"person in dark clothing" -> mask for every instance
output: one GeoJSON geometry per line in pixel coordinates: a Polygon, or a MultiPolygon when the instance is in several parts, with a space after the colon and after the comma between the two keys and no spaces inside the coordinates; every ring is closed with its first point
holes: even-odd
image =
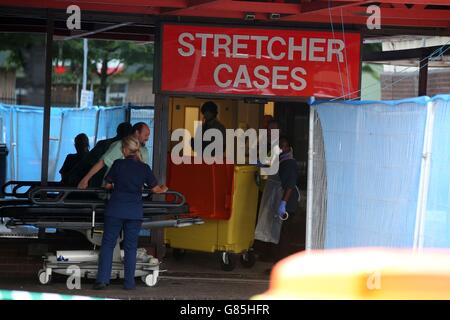
{"type": "Polygon", "coordinates": [[[97,278],[93,288],[97,290],[103,289],[109,284],[111,276],[113,251],[121,230],[124,232],[123,247],[125,252],[124,259],[124,289],[134,289],[135,285],[135,278],[136,258],[138,238],[141,227],[143,212],[142,190],[145,185],[155,193],[162,193],[167,191],[167,186],[159,185],[149,166],[141,161],[140,148],[140,141],[131,135],[122,140],[122,151],[125,157],[124,159],[117,159],[112,166],[105,178],[106,183],[105,188],[114,190],[107,204],[104,217],[104,230],[99,260],[97,278]]]}
{"type": "Polygon", "coordinates": [[[76,136],[74,146],[75,144],[76,154],[70,154],[66,157],[62,167],[59,171],[61,175],[61,183],[64,185],[70,185],[69,179],[70,173],[79,163],[81,163],[88,153],[89,151],[89,139],[86,134],[82,133],[76,136]]]}
{"type": "MultiPolygon", "coordinates": [[[[102,156],[114,142],[120,140],[125,137],[131,134],[132,129],[132,125],[128,122],[123,122],[118,125],[116,132],[116,136],[112,138],[107,139],[98,141],[94,148],[87,154],[84,158],[69,174],[69,182],[71,186],[77,186],[80,181],[95,164],[99,161],[102,156]]],[[[107,168],[104,168],[98,172],[94,175],[90,181],[90,187],[101,187],[107,168]]]]}
{"type": "MultiPolygon", "coordinates": [[[[90,166],[83,172],[87,173],[92,166],[95,165],[106,152],[113,143],[124,138],[132,133],[132,125],[128,122],[124,122],[119,124],[116,130],[116,136],[112,138],[99,141],[97,143],[89,154],[87,158],[87,166],[90,166]]],[[[91,178],[90,185],[94,187],[101,187],[107,168],[105,167],[98,172],[91,178]]]]}
{"type": "MultiPolygon", "coordinates": [[[[208,101],[203,104],[201,108],[201,112],[204,118],[203,125],[202,123],[201,134],[203,138],[204,133],[209,129],[216,129],[220,131],[222,135],[223,139],[224,151],[225,149],[226,129],[222,123],[217,119],[218,111],[218,107],[216,103],[212,101],[208,101]]],[[[204,150],[208,145],[215,140],[209,141],[205,141],[204,142],[202,138],[202,150],[204,150]]],[[[191,139],[191,146],[194,150],[194,139],[191,139]]]]}
{"type": "Polygon", "coordinates": [[[92,161],[91,166],[95,164],[108,149],[113,142],[120,140],[132,133],[132,125],[128,122],[124,122],[119,124],[116,130],[116,136],[112,138],[98,141],[94,148],[90,151],[90,157],[89,161],[92,161]]]}
{"type": "Polygon", "coordinates": [[[286,137],[281,137],[279,142],[280,148],[282,152],[279,157],[279,169],[278,173],[280,178],[281,184],[283,191],[283,196],[278,211],[279,216],[286,219],[286,213],[292,215],[296,212],[300,195],[297,187],[298,173],[298,166],[296,161],[293,156],[292,150],[289,142],[286,137]]]}
{"type": "MultiPolygon", "coordinates": [[[[293,152],[289,140],[285,137],[280,137],[279,142],[281,153],[279,156],[279,168],[278,175],[281,183],[282,193],[282,197],[277,212],[279,218],[283,220],[278,245],[271,244],[270,250],[275,261],[276,262],[292,254],[290,250],[290,244],[291,240],[289,235],[293,233],[289,232],[292,226],[294,216],[297,210],[300,198],[300,193],[297,184],[299,174],[297,162],[293,156],[293,152]]],[[[271,268],[266,270],[267,275],[271,272],[271,268]]]]}

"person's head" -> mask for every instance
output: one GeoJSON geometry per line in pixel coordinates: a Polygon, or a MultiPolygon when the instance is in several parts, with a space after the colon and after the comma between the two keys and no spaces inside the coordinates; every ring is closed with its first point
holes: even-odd
{"type": "Polygon", "coordinates": [[[150,136],[150,129],[146,123],[142,122],[139,122],[132,126],[132,136],[133,136],[138,139],[138,140],[142,146],[145,145],[148,140],[150,136]]]}
{"type": "Polygon", "coordinates": [[[116,137],[120,139],[121,139],[131,134],[132,132],[132,125],[128,122],[123,122],[119,124],[116,130],[116,137]]]}
{"type": "Polygon", "coordinates": [[[271,115],[266,114],[265,116],[264,114],[263,121],[263,127],[264,129],[268,129],[270,121],[274,120],[273,116],[271,115]]]}
{"type": "Polygon", "coordinates": [[[89,150],[89,139],[87,135],[83,133],[76,135],[74,143],[77,153],[81,153],[88,152],[89,150]]]}
{"type": "Polygon", "coordinates": [[[270,121],[269,119],[267,126],[268,130],[277,129],[279,129],[279,124],[277,120],[273,119],[271,119],[270,121]]]}
{"type": "Polygon", "coordinates": [[[203,115],[206,121],[209,121],[216,118],[218,114],[218,108],[217,104],[212,101],[208,101],[204,103],[201,108],[201,112],[203,115]]]}
{"type": "Polygon", "coordinates": [[[279,146],[282,152],[289,152],[291,150],[291,146],[289,141],[287,137],[283,136],[279,138],[279,146]]]}
{"type": "Polygon", "coordinates": [[[142,160],[140,149],[141,144],[139,140],[135,137],[132,135],[128,135],[128,136],[122,139],[122,151],[125,157],[129,157],[131,156],[136,158],[140,160],[142,160]]]}

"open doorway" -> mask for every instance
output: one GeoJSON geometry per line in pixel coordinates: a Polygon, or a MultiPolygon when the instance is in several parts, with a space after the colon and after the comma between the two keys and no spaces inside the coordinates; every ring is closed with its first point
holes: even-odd
{"type": "MultiPolygon", "coordinates": [[[[289,102],[269,101],[265,103],[250,103],[259,101],[255,100],[223,99],[212,99],[188,97],[170,97],[169,102],[169,133],[181,128],[186,128],[193,137],[194,129],[193,121],[202,121],[202,116],[200,109],[203,103],[212,100],[218,105],[218,120],[228,129],[260,129],[267,128],[267,119],[276,120],[279,124],[280,134],[288,138],[294,151],[293,153],[298,166],[298,177],[297,185],[300,190],[301,196],[300,204],[287,232],[288,243],[281,250],[288,255],[305,249],[306,221],[306,192],[309,124],[309,105],[305,102],[289,102]]],[[[257,255],[264,257],[271,255],[271,251],[281,249],[278,247],[268,249],[265,243],[255,240],[253,247],[257,255]]],[[[258,205],[255,215],[258,215],[263,187],[259,188],[258,205]]],[[[177,142],[171,142],[170,151],[177,142]]],[[[193,154],[183,154],[191,156],[193,154]]]]}
{"type": "Polygon", "coordinates": [[[254,247],[261,257],[261,260],[271,262],[275,260],[277,256],[286,256],[301,251],[305,250],[306,224],[306,199],[307,177],[308,149],[309,125],[309,105],[305,102],[298,101],[298,102],[275,101],[265,105],[264,112],[266,116],[271,115],[278,124],[280,131],[280,136],[284,136],[289,140],[298,169],[298,176],[297,187],[299,188],[301,196],[299,205],[295,214],[290,217],[291,221],[283,231],[283,236],[284,240],[280,244],[276,245],[255,240],[254,247]]]}

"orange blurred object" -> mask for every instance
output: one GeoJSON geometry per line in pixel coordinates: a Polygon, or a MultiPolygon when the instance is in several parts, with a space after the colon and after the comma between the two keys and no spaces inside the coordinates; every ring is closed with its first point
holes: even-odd
{"type": "Polygon", "coordinates": [[[371,299],[394,300],[417,299],[450,299],[450,250],[427,250],[415,253],[410,249],[360,248],[356,249],[328,250],[304,252],[293,255],[279,262],[272,271],[269,290],[252,298],[254,299],[330,299],[337,300],[356,299],[360,300],[371,299]]]}

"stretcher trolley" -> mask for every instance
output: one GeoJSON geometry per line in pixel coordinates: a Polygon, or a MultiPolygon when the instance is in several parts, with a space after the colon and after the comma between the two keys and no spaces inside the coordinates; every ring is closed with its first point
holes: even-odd
{"type": "Polygon", "coordinates": [[[168,186],[182,192],[186,197],[190,207],[190,212],[204,220],[204,224],[183,229],[165,228],[165,241],[167,246],[171,247],[175,259],[181,259],[185,254],[186,250],[214,253],[218,254],[218,258],[221,268],[226,271],[230,271],[235,268],[238,255],[242,266],[250,269],[255,263],[255,256],[252,249],[256,222],[258,194],[258,187],[256,183],[257,167],[248,165],[215,164],[211,165],[201,164],[184,164],[176,165],[169,162],[168,171],[168,186]]]}
{"type": "MultiPolygon", "coordinates": [[[[77,231],[85,235],[89,242],[93,244],[93,250],[84,250],[58,251],[54,254],[50,253],[43,257],[43,268],[39,270],[38,277],[40,284],[49,284],[53,273],[68,275],[77,275],[84,278],[96,279],[99,251],[95,248],[101,245],[103,222],[103,216],[106,200],[111,193],[103,189],[89,189],[83,190],[72,188],[53,186],[46,187],[36,186],[31,186],[27,199],[15,192],[21,198],[4,200],[0,202],[0,217],[5,221],[8,228],[13,228],[25,225],[30,225],[40,228],[56,228],[77,231]]],[[[143,190],[144,205],[144,217],[142,225],[142,229],[149,229],[169,227],[179,228],[203,223],[203,219],[185,215],[189,210],[183,195],[177,192],[171,191],[158,195],[152,194],[147,190],[143,190]]],[[[153,286],[157,284],[159,273],[159,260],[146,253],[145,249],[138,249],[135,277],[140,277],[147,286],[153,286]]],[[[120,248],[121,236],[114,250],[111,279],[124,279],[123,252],[120,248]]]]}

